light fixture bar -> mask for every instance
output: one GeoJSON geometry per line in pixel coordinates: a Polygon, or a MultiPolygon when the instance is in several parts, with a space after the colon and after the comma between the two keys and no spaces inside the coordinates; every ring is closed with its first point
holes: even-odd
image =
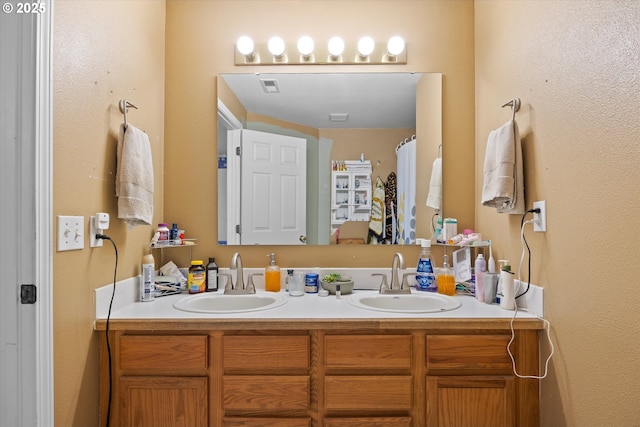
{"type": "Polygon", "coordinates": [[[342,65],[367,64],[373,65],[392,64],[407,64],[407,47],[406,43],[402,52],[396,55],[389,54],[386,40],[382,42],[376,42],[372,53],[366,57],[361,56],[357,49],[357,41],[345,42],[344,52],[338,57],[332,57],[329,52],[326,41],[314,43],[312,55],[308,56],[303,55],[298,51],[297,40],[285,42],[286,55],[279,57],[274,56],[268,49],[267,43],[255,43],[253,53],[249,55],[241,54],[236,45],[235,52],[235,66],[262,65],[325,65],[329,64],[342,65]]]}

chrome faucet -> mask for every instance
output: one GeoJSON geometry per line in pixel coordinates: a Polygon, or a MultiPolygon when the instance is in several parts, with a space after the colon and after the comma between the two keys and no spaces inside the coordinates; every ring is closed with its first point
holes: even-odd
{"type": "Polygon", "coordinates": [[[387,284],[387,276],[383,274],[372,274],[372,276],[382,276],[382,283],[379,292],[382,294],[406,294],[411,293],[410,287],[407,282],[406,277],[415,273],[405,273],[401,283],[398,276],[400,269],[404,270],[405,266],[404,259],[401,253],[395,253],[392,263],[391,280],[391,284],[387,284]]]}
{"type": "Polygon", "coordinates": [[[227,282],[224,290],[224,294],[252,294],[256,293],[255,286],[253,282],[253,276],[263,274],[250,274],[248,282],[245,286],[243,275],[243,271],[242,260],[240,254],[236,252],[232,257],[230,270],[236,270],[236,280],[234,285],[231,274],[221,274],[227,276],[227,282]]]}

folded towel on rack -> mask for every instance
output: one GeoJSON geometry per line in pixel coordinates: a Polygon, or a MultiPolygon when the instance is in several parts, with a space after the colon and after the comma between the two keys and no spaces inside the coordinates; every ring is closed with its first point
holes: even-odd
{"type": "Polygon", "coordinates": [[[501,127],[490,132],[485,153],[484,166],[484,181],[482,189],[482,205],[496,208],[499,213],[518,214],[523,214],[525,209],[523,165],[521,141],[516,120],[510,120],[501,127]]]}
{"type": "Polygon", "coordinates": [[[439,210],[441,210],[442,196],[442,157],[437,157],[433,162],[431,175],[430,182],[429,191],[426,202],[426,206],[439,210]]]}
{"type": "Polygon", "coordinates": [[[118,200],[118,218],[123,219],[131,228],[140,225],[150,225],[153,217],[153,201],[154,183],[152,157],[150,144],[147,134],[129,124],[120,128],[117,150],[116,193],[118,200]]]}

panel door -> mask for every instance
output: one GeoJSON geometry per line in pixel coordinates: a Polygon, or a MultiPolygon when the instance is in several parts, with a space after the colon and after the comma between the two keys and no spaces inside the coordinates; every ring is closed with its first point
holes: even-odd
{"type": "Polygon", "coordinates": [[[241,185],[241,225],[242,229],[241,244],[302,244],[300,237],[306,235],[306,139],[243,129],[242,134],[241,185]]]}
{"type": "Polygon", "coordinates": [[[436,376],[427,378],[427,426],[434,427],[509,427],[516,425],[516,419],[515,378],[507,376],[467,376],[436,376]]]}
{"type": "Polygon", "coordinates": [[[137,376],[133,377],[121,377],[120,382],[120,425],[124,427],[204,427],[208,426],[207,395],[207,377],[156,377],[137,376]]]}

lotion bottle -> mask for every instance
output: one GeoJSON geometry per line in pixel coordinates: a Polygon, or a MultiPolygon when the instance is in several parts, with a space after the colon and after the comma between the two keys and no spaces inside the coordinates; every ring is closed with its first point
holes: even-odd
{"type": "Polygon", "coordinates": [[[281,275],[280,268],[276,264],[275,253],[271,253],[267,255],[270,259],[269,265],[265,268],[265,290],[273,292],[279,292],[281,288],[281,275]]]}
{"type": "Polygon", "coordinates": [[[474,267],[475,273],[475,295],[479,302],[485,302],[484,293],[485,292],[484,288],[486,268],[486,262],[482,253],[479,253],[475,261],[474,267]]]}
{"type": "Polygon", "coordinates": [[[155,263],[154,258],[152,254],[148,254],[143,257],[142,262],[142,269],[140,281],[140,301],[146,302],[155,300],[155,263]]]}
{"type": "Polygon", "coordinates": [[[508,260],[499,260],[499,263],[501,263],[500,280],[500,287],[502,294],[500,301],[500,308],[508,310],[515,310],[515,292],[514,275],[511,271],[511,268],[508,260]]]}

